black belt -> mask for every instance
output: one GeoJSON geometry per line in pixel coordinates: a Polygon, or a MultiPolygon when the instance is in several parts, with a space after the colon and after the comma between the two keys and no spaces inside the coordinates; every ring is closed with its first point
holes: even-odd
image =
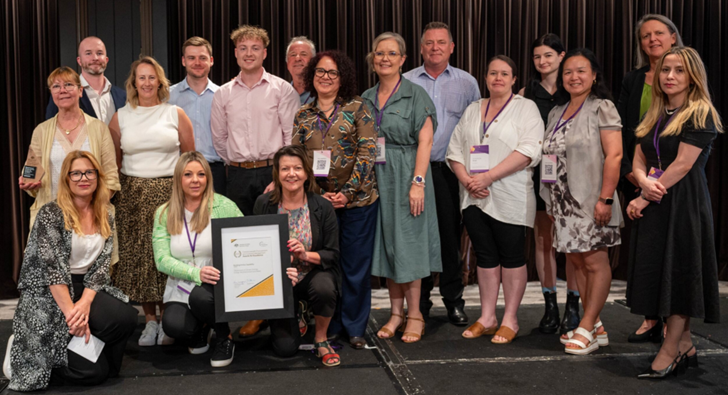
{"type": "Polygon", "coordinates": [[[441,168],[448,167],[446,163],[447,162],[432,161],[434,162],[430,162],[431,167],[434,168],[441,168]]]}

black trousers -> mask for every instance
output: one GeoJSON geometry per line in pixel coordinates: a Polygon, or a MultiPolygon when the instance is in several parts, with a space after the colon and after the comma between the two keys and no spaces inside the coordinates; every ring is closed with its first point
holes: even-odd
{"type": "MultiPolygon", "coordinates": [[[[435,198],[441,248],[442,264],[442,272],[439,277],[439,289],[445,305],[449,310],[455,307],[463,308],[465,303],[462,298],[464,287],[462,280],[462,273],[463,263],[460,257],[460,245],[462,229],[459,196],[459,186],[457,178],[444,162],[431,162],[433,183],[435,191],[435,198]]],[[[431,276],[422,279],[420,306],[421,311],[427,315],[433,304],[430,300],[430,295],[435,283],[431,276]]]]}
{"type": "Polygon", "coordinates": [[[234,201],[245,216],[253,215],[253,210],[256,199],[263,193],[265,189],[272,181],[272,166],[270,166],[254,169],[248,169],[232,166],[228,166],[227,191],[227,197],[234,201]]]}
{"type": "MultiPolygon", "coordinates": [[[[92,385],[97,385],[103,382],[108,378],[118,376],[121,366],[125,347],[128,339],[132,334],[137,324],[138,311],[133,307],[101,291],[97,293],[90,307],[89,318],[90,332],[105,343],[104,349],[95,364],[71,351],[68,352],[68,366],[52,369],[51,384],[92,385]]],[[[80,299],[85,288],[83,284],[83,275],[73,275],[74,304],[80,299]]]]}
{"type": "Polygon", "coordinates": [[[226,167],[224,162],[210,162],[209,165],[210,165],[213,178],[213,187],[215,192],[222,195],[227,195],[227,172],[226,167]]]}
{"type": "Polygon", "coordinates": [[[225,338],[230,334],[229,323],[215,323],[215,316],[214,289],[212,284],[203,283],[202,286],[195,286],[189,296],[189,305],[178,302],[169,302],[165,304],[165,311],[163,317],[163,327],[166,334],[175,339],[183,340],[188,340],[201,331],[204,324],[215,329],[216,335],[219,340],[225,338]]]}
{"type": "MultiPolygon", "coordinates": [[[[305,300],[315,316],[332,317],[335,311],[338,294],[337,287],[337,280],[332,272],[321,270],[313,270],[305,276],[303,280],[293,288],[294,298],[294,304],[296,308],[296,314],[298,314],[298,301],[305,300]]],[[[291,357],[296,353],[301,342],[297,318],[270,320],[271,341],[274,352],[280,357],[291,357]]]]}

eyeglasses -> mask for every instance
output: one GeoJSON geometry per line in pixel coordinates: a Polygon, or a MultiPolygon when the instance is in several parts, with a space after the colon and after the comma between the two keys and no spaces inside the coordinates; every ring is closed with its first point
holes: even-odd
{"type": "Polygon", "coordinates": [[[316,68],[315,71],[315,76],[321,78],[325,77],[323,76],[328,76],[329,78],[333,80],[338,79],[340,74],[339,71],[335,70],[326,70],[322,68],[316,68]]]}
{"type": "Polygon", "coordinates": [[[67,91],[71,91],[75,90],[78,86],[76,84],[69,82],[67,82],[62,85],[56,84],[55,84],[50,87],[50,91],[53,93],[59,93],[62,87],[67,91]]]}
{"type": "Polygon", "coordinates": [[[383,58],[386,56],[389,58],[395,58],[401,55],[400,54],[400,53],[393,51],[387,52],[377,51],[379,52],[374,52],[374,57],[379,58],[383,58]]]}
{"type": "Polygon", "coordinates": [[[85,176],[87,180],[93,180],[97,179],[98,171],[95,169],[89,169],[84,172],[78,171],[72,171],[68,173],[69,177],[71,181],[78,182],[85,176]]]}

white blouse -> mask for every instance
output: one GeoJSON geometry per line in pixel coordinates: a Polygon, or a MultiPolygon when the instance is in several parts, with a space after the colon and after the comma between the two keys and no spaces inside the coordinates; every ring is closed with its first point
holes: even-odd
{"type": "Polygon", "coordinates": [[[71,274],[78,275],[85,275],[101,253],[105,245],[105,241],[99,232],[89,235],[80,236],[74,231],[72,234],[72,248],[69,260],[70,270],[71,274]]]}
{"type": "Polygon", "coordinates": [[[48,172],[50,177],[51,187],[51,196],[55,199],[57,195],[62,164],[69,152],[76,150],[91,151],[88,136],[86,129],[86,125],[84,123],[73,143],[70,143],[64,135],[65,133],[58,126],[57,128],[50,154],[50,168],[48,172]]]}
{"type": "MultiPolygon", "coordinates": [[[[189,232],[189,240],[187,232],[183,226],[181,233],[176,235],[170,235],[170,248],[171,256],[184,263],[200,268],[212,265],[212,239],[210,221],[207,226],[197,237],[196,242],[195,241],[196,234],[191,228],[189,232]],[[195,258],[193,262],[190,240],[195,246],[195,258]]],[[[189,299],[189,294],[183,291],[179,286],[182,280],[169,276],[166,285],[163,302],[178,302],[187,304],[189,299]]],[[[194,213],[185,209],[185,216],[189,225],[194,213]]],[[[195,284],[189,282],[185,284],[180,287],[190,289],[195,284]]]]}
{"type": "Polygon", "coordinates": [[[180,155],[179,151],[180,147],[178,128],[179,124],[177,108],[176,106],[165,103],[150,107],[144,107],[138,106],[134,108],[128,103],[118,111],[118,119],[121,135],[120,144],[123,154],[121,172],[128,176],[143,178],[169,177],[173,175],[175,166],[180,155]]]}
{"type": "Polygon", "coordinates": [[[449,166],[451,161],[461,163],[470,173],[470,147],[477,145],[489,145],[489,168],[494,168],[515,150],[532,160],[526,168],[494,182],[489,188],[490,195],[483,199],[474,199],[460,183],[461,211],[472,205],[476,206],[493,218],[504,223],[533,227],[536,210],[536,203],[532,178],[534,167],[540,163],[542,139],[544,135],[544,125],[536,104],[530,100],[515,94],[511,101],[489,127],[485,136],[483,136],[483,123],[481,119],[481,104],[485,99],[474,102],[465,111],[454,131],[449,144],[446,157],[449,166]]]}

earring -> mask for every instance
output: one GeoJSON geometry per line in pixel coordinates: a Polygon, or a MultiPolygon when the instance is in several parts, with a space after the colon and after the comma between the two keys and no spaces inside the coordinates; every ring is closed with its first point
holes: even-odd
{"type": "Polygon", "coordinates": [[[593,80],[593,85],[597,84],[596,83],[596,79],[593,80]]]}

